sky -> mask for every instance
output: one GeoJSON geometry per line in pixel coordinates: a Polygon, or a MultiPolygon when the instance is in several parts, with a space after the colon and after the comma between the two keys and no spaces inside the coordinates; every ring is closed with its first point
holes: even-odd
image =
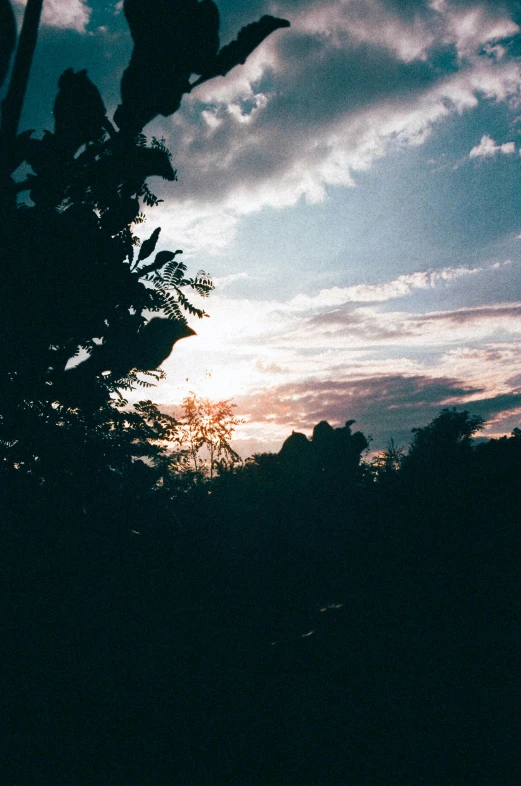
{"type": "MultiPolygon", "coordinates": [[[[521,423],[521,4],[512,0],[238,0],[217,0],[221,16],[221,44],[233,39],[241,27],[268,12],[289,19],[292,27],[272,34],[243,66],[192,91],[174,116],[153,121],[144,132],[167,140],[178,175],[178,183],[150,183],[164,203],[148,212],[143,237],[162,226],[159,249],[182,249],[191,274],[201,269],[212,274],[217,288],[205,306],[211,317],[193,325],[199,335],[179,343],[164,366],[167,377],[150,395],[158,404],[174,411],[189,390],[214,399],[233,398],[243,422],[233,444],[242,455],[277,450],[293,429],[308,434],[321,419],[339,427],[349,418],[372,439],[372,450],[382,450],[392,436],[398,445],[410,443],[412,428],[428,424],[443,407],[456,407],[487,418],[486,437],[508,433],[521,423]]],[[[21,127],[52,128],[52,108],[58,77],[66,67],[85,68],[102,93],[111,117],[119,101],[119,80],[132,50],[121,2],[45,0],[43,22],[21,127]]],[[[25,2],[14,0],[20,12],[25,2]]]]}

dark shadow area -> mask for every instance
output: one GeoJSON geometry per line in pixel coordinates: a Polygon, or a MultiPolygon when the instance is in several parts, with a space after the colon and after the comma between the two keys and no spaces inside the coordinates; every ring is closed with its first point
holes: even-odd
{"type": "MultiPolygon", "coordinates": [[[[8,722],[6,783],[50,783],[517,783],[520,771],[518,693],[520,679],[519,530],[521,439],[519,434],[471,446],[471,434],[482,424],[466,413],[446,410],[431,424],[416,431],[408,456],[383,455],[369,465],[359,460],[367,443],[360,433],[318,424],[310,441],[297,433],[289,437],[280,453],[255,456],[244,465],[175,493],[154,482],[153,469],[135,463],[117,475],[98,464],[98,474],[71,468],[71,477],[58,479],[59,496],[18,475],[3,506],[4,538],[2,569],[8,580],[10,608],[6,629],[8,668],[2,669],[2,715],[8,722]]],[[[93,470],[96,457],[83,458],[93,470]]]]}

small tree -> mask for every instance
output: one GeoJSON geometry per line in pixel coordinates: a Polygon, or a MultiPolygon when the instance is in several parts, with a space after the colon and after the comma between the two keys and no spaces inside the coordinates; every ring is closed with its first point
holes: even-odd
{"type": "Polygon", "coordinates": [[[224,400],[213,402],[207,398],[200,398],[193,391],[182,401],[183,418],[181,422],[184,427],[184,440],[195,472],[204,472],[204,451],[208,452],[208,469],[211,480],[219,466],[229,466],[241,462],[240,456],[233,450],[230,443],[235,427],[244,421],[233,416],[233,409],[237,406],[229,400],[224,400]]]}
{"type": "Polygon", "coordinates": [[[405,448],[397,445],[392,437],[389,441],[385,450],[375,456],[370,463],[370,470],[373,476],[374,480],[380,481],[395,475],[401,468],[405,454],[405,448]]]}
{"type": "Polygon", "coordinates": [[[461,476],[466,474],[472,457],[472,436],[484,428],[485,420],[477,415],[472,415],[466,410],[461,411],[445,408],[428,426],[412,429],[413,437],[408,455],[403,458],[403,469],[407,472],[413,472],[421,483],[428,484],[435,480],[443,482],[450,477],[456,483],[461,476]]]}

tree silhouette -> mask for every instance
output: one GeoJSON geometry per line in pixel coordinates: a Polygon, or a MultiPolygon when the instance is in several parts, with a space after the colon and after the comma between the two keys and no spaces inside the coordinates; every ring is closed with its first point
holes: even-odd
{"type": "MultiPolygon", "coordinates": [[[[179,108],[182,95],[193,89],[192,74],[203,80],[222,74],[243,61],[269,33],[290,23],[268,17],[240,32],[237,46],[218,51],[218,11],[212,0],[155,0],[125,0],[124,9],[135,43],[131,62],[122,79],[122,103],[114,115],[119,132],[108,118],[101,94],[85,72],[68,69],[60,77],[53,109],[54,129],[37,138],[31,130],[16,135],[41,12],[42,0],[29,0],[2,115],[0,179],[3,193],[0,207],[4,226],[0,258],[3,286],[0,295],[0,376],[4,393],[2,409],[11,414],[2,418],[2,439],[8,463],[9,445],[21,438],[26,402],[39,402],[97,410],[136,385],[148,385],[161,376],[160,366],[179,339],[195,334],[184,313],[200,318],[207,314],[186,297],[186,288],[206,298],[214,286],[203,270],[188,278],[185,265],[177,259],[181,251],[160,250],[149,263],[159,241],[159,228],[140,245],[133,229],[144,221],[142,206],[152,207],[159,202],[146,183],[151,175],[173,182],[177,178],[164,142],[153,138],[150,145],[141,131],[158,114],[170,115],[179,108]],[[12,176],[22,163],[31,168],[24,180],[12,176]]],[[[5,42],[3,68],[6,72],[14,42],[12,8],[5,0],[0,8],[0,30],[5,42]]]]}
{"type": "Polygon", "coordinates": [[[125,0],[124,10],[134,41],[134,47],[130,63],[123,76],[121,89],[122,103],[116,111],[114,119],[120,129],[134,132],[141,129],[159,114],[167,116],[175,112],[181,104],[182,96],[209,79],[225,75],[234,67],[245,62],[247,58],[264,39],[277,29],[289,26],[289,21],[268,16],[243,28],[239,33],[237,40],[219,50],[219,15],[217,7],[212,0],[154,0],[145,4],[139,0],[125,0]],[[199,77],[194,81],[190,81],[193,74],[199,77]]]}
{"type": "Polygon", "coordinates": [[[378,454],[371,460],[370,465],[371,472],[376,481],[383,481],[388,480],[396,475],[402,466],[405,454],[405,448],[397,445],[392,437],[389,441],[385,450],[378,454]]]}
{"type": "Polygon", "coordinates": [[[184,429],[184,436],[182,442],[186,444],[194,472],[203,474],[205,467],[205,461],[201,451],[206,451],[208,455],[208,472],[211,480],[214,476],[216,469],[234,465],[240,461],[240,457],[233,449],[230,444],[234,428],[243,421],[233,416],[233,410],[236,405],[232,404],[230,399],[214,402],[207,398],[202,398],[191,392],[181,403],[183,415],[181,422],[184,429]]]}
{"type": "Polygon", "coordinates": [[[312,479],[314,484],[332,486],[338,489],[354,480],[360,467],[361,455],[368,448],[369,442],[361,432],[351,433],[351,427],[355,420],[348,420],[344,427],[335,429],[326,421],[322,421],[314,427],[311,441],[303,434],[296,432],[286,439],[278,455],[280,466],[295,478],[299,478],[304,485],[312,479]]]}
{"type": "Polygon", "coordinates": [[[459,471],[465,471],[468,467],[472,452],[471,447],[473,434],[483,429],[485,422],[482,417],[470,414],[467,410],[459,411],[455,409],[444,408],[440,413],[431,423],[423,427],[413,429],[413,439],[408,453],[403,462],[403,466],[407,473],[411,471],[423,476],[425,480],[429,478],[437,478],[441,480],[445,475],[454,475],[459,471]]]}

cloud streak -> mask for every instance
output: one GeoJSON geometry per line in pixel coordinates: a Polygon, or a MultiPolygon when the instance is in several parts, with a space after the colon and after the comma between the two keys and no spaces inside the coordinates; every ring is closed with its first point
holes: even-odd
{"type": "MultiPolygon", "coordinates": [[[[41,24],[61,29],[71,29],[84,34],[91,15],[91,9],[88,3],[83,0],[45,0],[42,11],[41,24]]],[[[27,0],[14,0],[15,4],[24,8],[27,4],[27,0]]]]}
{"type": "Polygon", "coordinates": [[[364,284],[348,287],[335,287],[322,290],[315,296],[298,295],[290,302],[289,307],[296,310],[304,310],[312,308],[340,305],[350,302],[369,303],[386,302],[394,299],[408,296],[416,290],[422,290],[433,289],[441,285],[463,277],[479,275],[483,272],[483,268],[471,268],[463,266],[458,268],[447,268],[436,271],[417,272],[400,276],[394,280],[374,285],[364,284]]]}

